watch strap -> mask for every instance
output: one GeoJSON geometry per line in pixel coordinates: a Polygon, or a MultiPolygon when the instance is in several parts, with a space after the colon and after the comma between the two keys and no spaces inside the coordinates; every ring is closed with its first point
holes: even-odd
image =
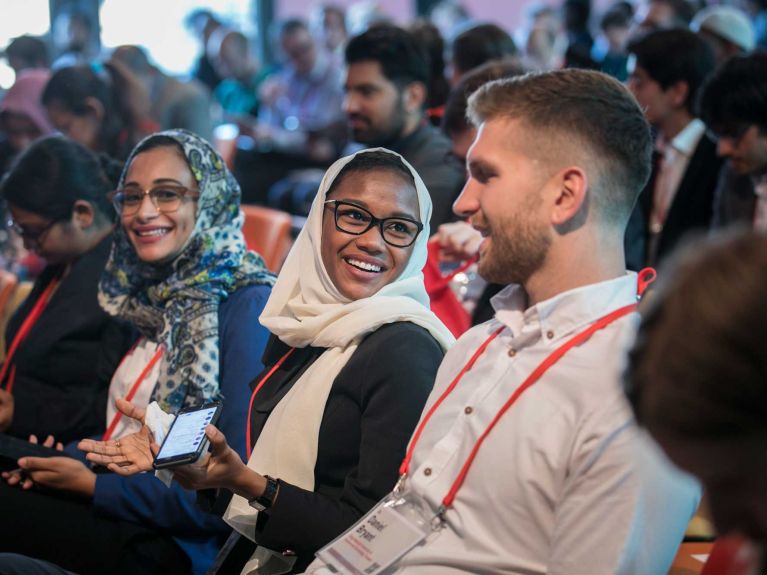
{"type": "Polygon", "coordinates": [[[249,505],[260,512],[270,508],[273,504],[276,497],[279,486],[279,481],[268,475],[265,475],[266,482],[266,486],[262,495],[249,500],[249,505]]]}

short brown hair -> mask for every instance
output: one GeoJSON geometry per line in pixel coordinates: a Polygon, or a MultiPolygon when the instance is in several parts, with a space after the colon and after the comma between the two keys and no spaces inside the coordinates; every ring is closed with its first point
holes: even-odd
{"type": "Polygon", "coordinates": [[[551,72],[535,73],[494,81],[484,85],[470,97],[467,113],[471,121],[476,125],[495,119],[518,119],[535,133],[545,132],[542,136],[547,142],[552,142],[555,149],[569,141],[576,144],[572,149],[584,152],[596,171],[596,192],[594,200],[606,220],[625,225],[640,192],[648,181],[651,165],[652,143],[649,126],[640,107],[627,89],[616,80],[600,72],[570,69],[551,72]]]}

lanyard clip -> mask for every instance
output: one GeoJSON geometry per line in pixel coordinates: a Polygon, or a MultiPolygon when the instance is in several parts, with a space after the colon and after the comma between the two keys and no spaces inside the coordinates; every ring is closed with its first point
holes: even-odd
{"type": "Polygon", "coordinates": [[[393,489],[393,493],[398,496],[402,494],[405,489],[404,487],[407,476],[405,472],[404,474],[400,475],[393,489]]]}
{"type": "Polygon", "coordinates": [[[437,531],[443,528],[446,524],[445,515],[448,508],[443,504],[438,508],[437,512],[432,520],[431,525],[433,531],[437,531]]]}

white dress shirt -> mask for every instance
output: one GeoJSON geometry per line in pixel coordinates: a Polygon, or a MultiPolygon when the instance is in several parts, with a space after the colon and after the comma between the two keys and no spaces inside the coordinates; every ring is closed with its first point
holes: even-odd
{"type": "Polygon", "coordinates": [[[753,222],[753,230],[761,232],[767,232],[767,175],[763,175],[753,179],[754,185],[754,191],[756,198],[755,208],[753,222]]]}
{"type": "Polygon", "coordinates": [[[655,186],[653,192],[653,206],[650,219],[651,233],[657,234],[661,232],[671,206],[693,154],[705,132],[705,124],[699,119],[695,118],[669,142],[662,146],[662,160],[659,172],[655,179],[655,186]]]}
{"type": "MultiPolygon", "coordinates": [[[[485,440],[452,507],[446,512],[446,527],[406,554],[393,572],[406,575],[493,574],[608,575],[625,574],[665,575],[701,495],[697,482],[673,468],[650,440],[642,435],[634,423],[620,384],[625,352],[633,340],[639,315],[630,313],[571,350],[513,405],[485,440]]],[[[568,339],[611,311],[636,301],[636,273],[570,291],[526,309],[526,293],[518,286],[510,286],[493,298],[496,318],[467,332],[445,356],[424,414],[486,338],[502,325],[503,330],[432,417],[415,450],[407,485],[437,510],[480,434],[513,392],[546,357],[568,339]]]]}

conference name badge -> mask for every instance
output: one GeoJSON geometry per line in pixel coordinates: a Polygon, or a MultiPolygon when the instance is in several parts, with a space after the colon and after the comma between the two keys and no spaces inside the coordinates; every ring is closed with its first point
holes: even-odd
{"type": "Polygon", "coordinates": [[[376,575],[382,573],[399,560],[402,556],[441,528],[442,522],[434,513],[423,499],[413,493],[398,493],[396,490],[379,503],[358,522],[328,545],[318,551],[317,556],[331,572],[355,575],[376,575]]]}

